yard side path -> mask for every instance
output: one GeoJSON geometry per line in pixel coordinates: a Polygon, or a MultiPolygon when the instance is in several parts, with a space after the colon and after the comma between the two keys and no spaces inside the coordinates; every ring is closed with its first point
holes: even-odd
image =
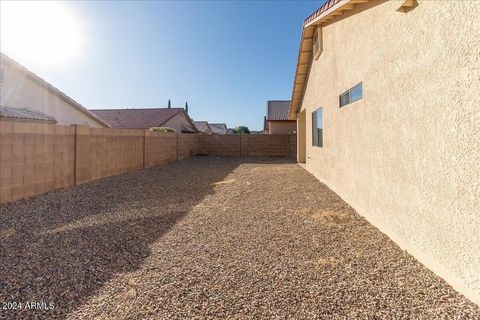
{"type": "Polygon", "coordinates": [[[106,179],[0,206],[0,301],[42,300],[55,303],[55,309],[40,311],[0,310],[0,319],[23,318],[34,315],[47,318],[90,319],[140,319],[233,318],[246,319],[405,318],[435,319],[439,318],[480,319],[480,309],[419,263],[370,224],[323,184],[296,164],[277,158],[234,158],[197,157],[165,166],[106,179]]]}

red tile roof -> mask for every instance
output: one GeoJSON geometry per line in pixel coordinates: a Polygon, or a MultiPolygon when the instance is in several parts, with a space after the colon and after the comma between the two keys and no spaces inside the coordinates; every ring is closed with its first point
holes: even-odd
{"type": "Polygon", "coordinates": [[[227,132],[227,125],[224,123],[211,123],[209,124],[213,132],[217,134],[226,134],[227,132]]]}
{"type": "Polygon", "coordinates": [[[148,109],[111,109],[89,110],[94,114],[108,123],[109,123],[112,128],[127,128],[146,129],[160,126],[167,121],[183,110],[182,108],[150,108],[148,109]]]}

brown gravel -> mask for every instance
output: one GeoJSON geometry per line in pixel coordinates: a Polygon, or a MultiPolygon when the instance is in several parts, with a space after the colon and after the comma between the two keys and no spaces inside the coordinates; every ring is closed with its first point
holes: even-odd
{"type": "Polygon", "coordinates": [[[29,318],[69,318],[74,319],[243,318],[309,319],[322,318],[417,318],[480,318],[480,308],[467,300],[415,260],[357,214],[333,192],[297,165],[282,159],[197,157],[169,165],[115,177],[0,206],[0,302],[22,302],[22,310],[0,310],[0,319],[29,318]],[[54,310],[26,310],[25,303],[32,302],[54,303],[54,310]]]}

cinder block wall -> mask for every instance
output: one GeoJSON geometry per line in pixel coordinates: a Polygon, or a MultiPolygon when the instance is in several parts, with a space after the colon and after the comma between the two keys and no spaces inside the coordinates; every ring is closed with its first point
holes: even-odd
{"type": "Polygon", "coordinates": [[[250,135],[246,134],[241,136],[241,154],[247,156],[290,156],[290,139],[289,135],[250,135]]]}
{"type": "Polygon", "coordinates": [[[149,167],[153,166],[166,164],[177,160],[177,134],[173,133],[164,133],[148,131],[145,131],[145,167],[149,167]]]}
{"type": "Polygon", "coordinates": [[[198,153],[201,154],[223,156],[241,156],[241,135],[198,135],[198,153]]]}
{"type": "Polygon", "coordinates": [[[195,134],[179,134],[178,137],[178,160],[182,160],[196,155],[197,135],[195,134]]]}
{"type": "Polygon", "coordinates": [[[101,178],[124,173],[141,169],[144,167],[144,130],[122,129],[98,128],[92,128],[84,126],[76,126],[76,184],[84,183],[101,178]]]}
{"type": "Polygon", "coordinates": [[[74,182],[74,127],[66,126],[47,124],[37,124],[22,122],[14,122],[0,121],[0,203],[16,200],[55,189],[72,186],[74,182]]]}
{"type": "Polygon", "coordinates": [[[292,134],[291,136],[290,134],[290,143],[289,152],[289,156],[295,158],[297,155],[297,139],[296,134],[292,134]]]}
{"type": "Polygon", "coordinates": [[[152,132],[147,130],[127,129],[93,128],[79,125],[67,126],[48,124],[38,124],[16,121],[2,121],[0,123],[0,203],[12,201],[62,188],[84,183],[98,179],[189,158],[199,153],[223,156],[294,156],[296,152],[296,137],[289,135],[207,135],[164,133],[152,132]]]}
{"type": "Polygon", "coordinates": [[[16,121],[2,121],[0,123],[0,203],[8,202],[51,191],[60,188],[72,186],[109,176],[116,175],[191,157],[196,155],[197,145],[196,134],[183,134],[151,132],[146,130],[95,128],[84,126],[67,126],[48,124],[38,124],[16,121]]]}
{"type": "Polygon", "coordinates": [[[260,135],[236,134],[234,135],[198,135],[198,154],[204,154],[222,156],[275,156],[296,157],[296,135],[260,135]]]}

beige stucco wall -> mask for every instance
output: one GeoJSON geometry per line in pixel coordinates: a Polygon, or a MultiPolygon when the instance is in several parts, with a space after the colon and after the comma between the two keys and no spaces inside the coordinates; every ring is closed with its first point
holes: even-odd
{"type": "Polygon", "coordinates": [[[313,62],[302,106],[306,111],[307,169],[332,189],[370,221],[423,263],[475,302],[480,303],[480,32],[480,2],[456,1],[419,1],[419,6],[407,13],[396,12],[401,2],[393,1],[361,4],[342,18],[323,27],[323,51],[318,61],[313,62]],[[311,147],[311,112],[319,107],[324,107],[324,148],[311,147]],[[364,99],[339,109],[339,94],[363,81],[364,99]]]}
{"type": "Polygon", "coordinates": [[[170,119],[161,125],[163,127],[169,127],[175,129],[176,133],[180,133],[183,131],[191,131],[193,132],[195,130],[191,123],[188,120],[183,112],[179,112],[174,116],[170,119]]]}
{"type": "Polygon", "coordinates": [[[268,133],[271,134],[292,134],[296,132],[297,128],[296,122],[294,121],[269,121],[268,124],[269,128],[268,133]]]}
{"type": "Polygon", "coordinates": [[[2,61],[1,65],[4,70],[4,83],[0,85],[0,105],[10,107],[16,107],[20,108],[27,107],[33,110],[37,110],[53,116],[57,121],[57,123],[62,125],[79,124],[86,125],[92,127],[104,127],[103,125],[80,111],[64,100],[30,78],[25,74],[7,62],[2,61]]]}

